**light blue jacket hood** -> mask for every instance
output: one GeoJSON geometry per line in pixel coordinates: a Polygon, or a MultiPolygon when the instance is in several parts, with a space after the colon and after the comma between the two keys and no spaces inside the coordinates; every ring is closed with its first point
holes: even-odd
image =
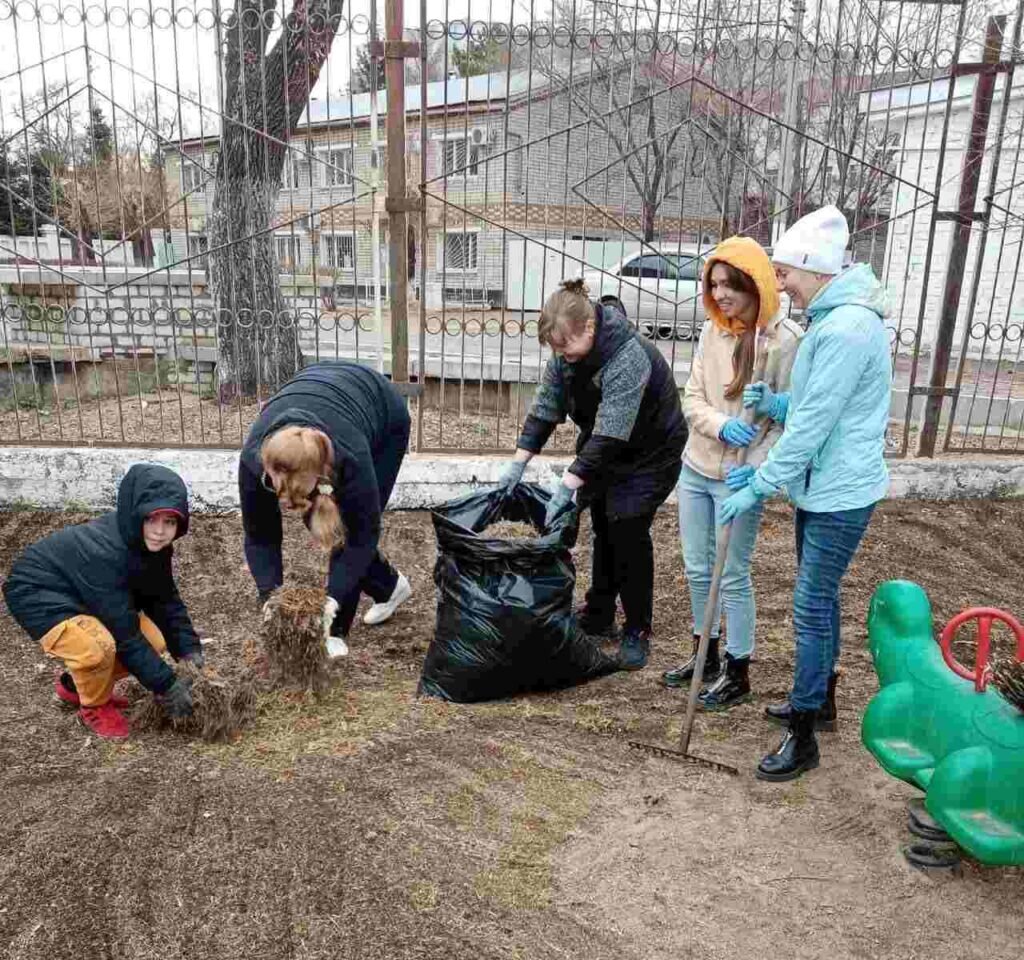
{"type": "Polygon", "coordinates": [[[869,506],[884,497],[888,487],[888,473],[884,459],[884,438],[890,409],[891,365],[889,338],[883,322],[886,311],[886,293],[868,264],[856,264],[839,274],[823,288],[808,307],[809,330],[800,343],[792,371],[790,400],[783,434],[753,478],[754,491],[766,497],[785,489],[796,507],[814,512],[835,512],[869,506]]]}

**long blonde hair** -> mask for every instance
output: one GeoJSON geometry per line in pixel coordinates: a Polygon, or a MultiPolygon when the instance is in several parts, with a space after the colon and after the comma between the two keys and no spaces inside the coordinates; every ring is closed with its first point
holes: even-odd
{"type": "Polygon", "coordinates": [[[596,318],[594,307],[588,296],[589,290],[582,278],[561,281],[560,288],[549,296],[542,309],[538,327],[538,338],[541,344],[549,345],[552,334],[557,330],[562,333],[578,333],[589,324],[592,329],[595,324],[596,318]]]}
{"type": "Polygon", "coordinates": [[[310,427],[288,426],[274,433],[263,442],[260,452],[263,467],[280,478],[276,487],[278,499],[308,514],[308,526],[314,537],[328,550],[334,550],[344,543],[344,530],[338,506],[333,494],[334,457],[330,439],[322,432],[310,427]],[[311,493],[310,478],[316,479],[311,493]]]}

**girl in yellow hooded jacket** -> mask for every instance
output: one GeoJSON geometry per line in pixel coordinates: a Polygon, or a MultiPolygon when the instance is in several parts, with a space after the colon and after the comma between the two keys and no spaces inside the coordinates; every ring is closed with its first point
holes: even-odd
{"type": "MultiPolygon", "coordinates": [[[[743,388],[752,380],[757,351],[766,351],[764,379],[775,390],[786,390],[801,331],[797,323],[779,316],[779,299],[774,269],[764,249],[750,238],[732,237],[719,244],[704,264],[702,295],[708,318],[693,357],[682,407],[690,429],[677,489],[683,554],[694,620],[694,657],[662,676],[667,686],[681,686],[690,682],[714,564],[722,504],[732,491],[743,487],[782,433],[783,425],[773,425],[763,434],[741,420],[743,388]],[[746,466],[737,467],[737,451],[748,448],[746,466]]],[[[755,509],[734,520],[719,602],[725,613],[727,641],[723,665],[719,652],[718,626],[722,617],[717,615],[702,679],[710,685],[700,694],[705,709],[720,709],[742,701],[750,692],[748,665],[754,646],[756,612],[750,565],[762,511],[755,509]]]]}

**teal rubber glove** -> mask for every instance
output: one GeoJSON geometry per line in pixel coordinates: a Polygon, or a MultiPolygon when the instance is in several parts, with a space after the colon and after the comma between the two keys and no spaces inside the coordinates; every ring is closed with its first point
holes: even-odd
{"type": "Polygon", "coordinates": [[[727,473],[725,480],[726,485],[730,490],[735,491],[741,490],[747,486],[756,471],[754,467],[747,465],[739,466],[738,465],[730,468],[727,473]]]}
{"type": "Polygon", "coordinates": [[[746,487],[728,497],[722,505],[719,522],[722,527],[731,523],[735,518],[752,509],[762,500],[749,483],[746,487]]]}
{"type": "Polygon", "coordinates": [[[742,401],[745,408],[753,407],[757,416],[766,416],[778,423],[784,423],[788,412],[789,400],[789,393],[774,393],[766,382],[761,381],[749,385],[744,389],[742,401]]]}
{"type": "Polygon", "coordinates": [[[726,421],[719,433],[719,438],[728,445],[735,447],[745,447],[749,445],[756,435],[756,431],[753,427],[734,417],[726,421]]]}
{"type": "Polygon", "coordinates": [[[191,683],[185,678],[179,677],[165,693],[155,695],[155,699],[163,709],[166,715],[172,719],[185,719],[193,713],[193,702],[191,694],[191,683]]]}
{"type": "Polygon", "coordinates": [[[498,488],[510,491],[521,481],[524,474],[527,462],[512,460],[504,468],[498,479],[498,488]]]}
{"type": "Polygon", "coordinates": [[[545,514],[544,525],[545,529],[549,527],[555,518],[567,504],[571,502],[574,494],[564,483],[560,483],[552,495],[548,503],[545,514]]]}

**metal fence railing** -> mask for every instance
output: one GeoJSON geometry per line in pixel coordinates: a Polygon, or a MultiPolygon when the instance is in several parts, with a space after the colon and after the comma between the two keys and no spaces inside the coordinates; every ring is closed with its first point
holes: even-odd
{"type": "MultiPolygon", "coordinates": [[[[656,0],[640,5],[595,0],[499,5],[492,0],[435,3],[315,0],[269,7],[254,0],[0,2],[0,443],[195,445],[238,446],[261,404],[303,361],[342,357],[373,365],[409,386],[418,450],[497,451],[512,447],[546,356],[536,337],[540,304],[564,277],[583,274],[597,299],[618,304],[664,354],[682,387],[704,319],[699,280],[704,260],[719,238],[741,232],[768,246],[794,218],[826,201],[842,206],[852,226],[854,259],[871,263],[889,292],[894,386],[889,452],[1024,452],[1024,288],[1021,283],[1024,92],[1018,73],[1021,7],[889,0],[727,0],[703,6],[656,0]]],[[[574,439],[567,428],[553,442],[564,450],[574,439]]]]}

